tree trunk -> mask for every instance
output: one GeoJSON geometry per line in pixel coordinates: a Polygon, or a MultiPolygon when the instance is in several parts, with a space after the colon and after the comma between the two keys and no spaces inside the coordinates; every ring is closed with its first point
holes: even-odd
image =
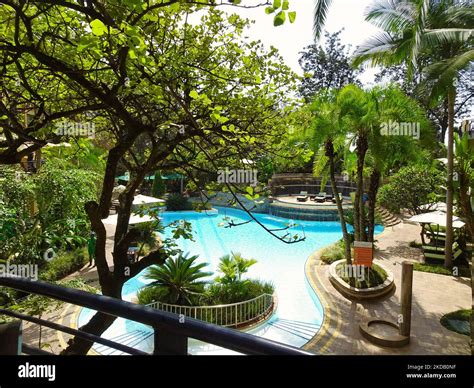
{"type": "Polygon", "coordinates": [[[452,268],[452,261],[453,229],[452,225],[453,209],[453,144],[454,122],[454,114],[455,90],[452,86],[448,92],[448,133],[447,156],[448,161],[447,170],[447,177],[446,216],[446,229],[445,252],[445,268],[452,268]]]}
{"type": "MultiPolygon", "coordinates": [[[[95,335],[100,336],[112,325],[116,318],[116,317],[106,314],[97,311],[90,320],[89,322],[79,328],[79,330],[95,335]]],[[[68,347],[61,352],[62,355],[86,355],[93,345],[93,343],[85,339],[76,336],[68,341],[68,347]]],[[[113,297],[121,300],[122,287],[123,283],[122,281],[117,281],[111,278],[105,288],[103,286],[102,291],[103,295],[113,297]]]]}
{"type": "Polygon", "coordinates": [[[330,175],[330,182],[333,194],[335,198],[336,203],[342,231],[345,248],[344,255],[347,265],[352,265],[351,254],[351,242],[349,236],[345,219],[344,212],[341,199],[339,197],[339,193],[336,182],[335,175],[334,150],[333,144],[331,140],[326,141],[326,155],[329,159],[330,175]]]}
{"type": "Polygon", "coordinates": [[[365,220],[365,216],[363,198],[363,172],[365,160],[365,156],[368,148],[368,143],[365,135],[359,135],[357,139],[357,172],[356,191],[354,205],[354,233],[356,241],[366,241],[365,220]]]}
{"type": "Polygon", "coordinates": [[[370,177],[370,182],[368,196],[369,205],[368,208],[368,229],[367,240],[373,243],[374,239],[375,221],[375,217],[376,199],[379,187],[381,173],[376,169],[374,169],[370,177]]]}

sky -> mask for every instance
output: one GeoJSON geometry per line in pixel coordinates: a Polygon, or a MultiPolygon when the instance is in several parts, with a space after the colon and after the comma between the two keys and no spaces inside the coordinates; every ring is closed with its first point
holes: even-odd
{"type": "MultiPolygon", "coordinates": [[[[251,9],[231,9],[245,18],[256,20],[245,35],[254,40],[260,39],[267,47],[272,46],[276,47],[284,58],[287,65],[300,75],[302,71],[298,63],[299,53],[305,47],[314,41],[312,28],[313,22],[313,12],[315,0],[290,0],[290,10],[297,12],[296,21],[292,24],[286,21],[284,25],[277,27],[273,27],[273,15],[266,15],[263,8],[251,9]]],[[[376,33],[378,29],[364,20],[364,11],[373,0],[333,0],[325,27],[328,32],[336,32],[344,28],[341,39],[344,44],[351,45],[353,50],[368,37],[376,33]]],[[[373,76],[376,70],[368,69],[360,78],[362,82],[368,84],[373,80],[373,76]]]]}

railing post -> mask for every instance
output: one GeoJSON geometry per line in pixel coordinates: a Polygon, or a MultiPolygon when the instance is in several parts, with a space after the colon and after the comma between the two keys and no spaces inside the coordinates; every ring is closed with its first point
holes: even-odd
{"type": "Polygon", "coordinates": [[[10,322],[8,323],[0,324],[0,355],[21,355],[22,351],[22,320],[10,322]]]}
{"type": "Polygon", "coordinates": [[[175,333],[154,327],[154,355],[188,355],[188,338],[185,336],[179,335],[175,333]]]}

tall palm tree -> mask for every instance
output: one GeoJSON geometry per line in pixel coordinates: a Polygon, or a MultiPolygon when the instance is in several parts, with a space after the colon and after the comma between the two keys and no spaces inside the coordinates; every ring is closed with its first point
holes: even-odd
{"type": "Polygon", "coordinates": [[[453,206],[453,155],[454,109],[456,90],[455,82],[460,71],[469,67],[474,59],[473,41],[474,37],[474,10],[468,3],[451,0],[378,0],[369,9],[366,15],[366,19],[385,31],[366,41],[355,53],[355,65],[369,60],[374,65],[392,65],[408,62],[409,73],[413,75],[415,68],[422,67],[423,73],[422,85],[430,91],[430,99],[435,102],[441,94],[447,95],[448,111],[448,137],[447,152],[448,164],[446,205],[447,204],[446,224],[445,267],[452,267],[452,254],[453,232],[452,226],[453,206]],[[432,63],[428,66],[420,65],[419,57],[422,53],[432,63]]]}
{"type": "Polygon", "coordinates": [[[198,258],[197,254],[188,258],[188,254],[179,254],[177,257],[168,259],[164,264],[150,267],[145,277],[153,282],[146,285],[147,288],[158,287],[167,290],[164,302],[180,305],[192,305],[195,298],[201,295],[204,291],[204,285],[207,283],[201,279],[211,276],[213,272],[206,272],[202,270],[208,263],[194,264],[198,258]]]}
{"type": "Polygon", "coordinates": [[[340,120],[340,110],[336,103],[336,98],[335,93],[327,92],[315,97],[311,107],[314,117],[310,130],[311,143],[316,155],[314,164],[313,171],[316,176],[323,176],[328,175],[332,191],[335,198],[337,209],[342,231],[345,249],[344,255],[347,265],[352,265],[351,254],[351,242],[348,231],[341,199],[340,198],[335,176],[336,164],[340,159],[344,152],[349,131],[343,120],[340,120]]]}

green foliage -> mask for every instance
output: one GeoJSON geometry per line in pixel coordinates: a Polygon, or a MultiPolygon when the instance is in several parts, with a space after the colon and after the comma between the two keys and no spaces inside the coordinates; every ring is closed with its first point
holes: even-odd
{"type": "Polygon", "coordinates": [[[152,187],[152,196],[158,198],[160,198],[165,194],[166,190],[166,186],[163,179],[162,178],[161,173],[160,171],[156,171],[154,177],[154,179],[152,187]]]}
{"type": "Polygon", "coordinates": [[[243,258],[241,254],[237,252],[235,253],[233,252],[229,255],[225,255],[220,258],[220,262],[218,266],[219,271],[223,274],[215,280],[223,284],[236,283],[240,283],[242,280],[242,275],[248,272],[249,268],[258,262],[254,259],[247,259],[243,258]]]}
{"type": "Polygon", "coordinates": [[[305,75],[302,80],[299,92],[304,97],[306,101],[311,101],[318,91],[331,88],[340,89],[349,84],[361,84],[356,78],[360,72],[352,67],[350,61],[350,54],[346,48],[341,42],[340,37],[341,31],[331,34],[325,33],[326,42],[324,47],[313,44],[304,48],[300,55],[299,63],[305,75]]]}
{"type": "Polygon", "coordinates": [[[407,209],[414,214],[418,214],[422,211],[421,206],[425,204],[436,202],[436,196],[440,191],[440,187],[443,183],[442,175],[437,171],[425,166],[415,165],[402,168],[396,173],[390,177],[389,183],[381,187],[378,198],[379,203],[390,211],[399,214],[401,209],[407,209]]]}
{"type": "Polygon", "coordinates": [[[166,199],[166,207],[167,211],[180,211],[193,210],[193,206],[187,197],[184,197],[183,195],[176,193],[172,194],[170,194],[166,199]]]}
{"type": "Polygon", "coordinates": [[[62,251],[57,253],[57,255],[49,262],[47,264],[45,268],[40,274],[40,279],[47,281],[56,281],[61,279],[68,275],[77,271],[83,267],[88,261],[88,256],[87,249],[81,248],[73,251],[67,252],[62,251]]]}
{"type": "Polygon", "coordinates": [[[206,305],[213,305],[237,303],[253,299],[261,295],[266,294],[272,295],[274,292],[274,287],[273,283],[252,279],[250,279],[243,282],[223,283],[213,283],[207,288],[204,300],[206,305]]]}
{"type": "Polygon", "coordinates": [[[203,271],[203,268],[208,264],[204,263],[196,264],[197,255],[188,257],[188,254],[180,254],[174,258],[168,258],[163,265],[155,266],[150,267],[147,274],[144,276],[148,279],[153,281],[145,287],[163,287],[166,291],[161,301],[172,304],[185,305],[192,305],[197,298],[204,293],[204,285],[207,283],[201,279],[212,276],[212,273],[203,271]]]}
{"type": "Polygon", "coordinates": [[[84,245],[89,232],[89,225],[88,218],[84,210],[84,204],[88,201],[97,199],[96,186],[97,175],[81,169],[65,169],[61,163],[46,163],[38,174],[31,175],[22,173],[12,168],[7,167],[0,169],[0,178],[3,182],[0,192],[0,239],[2,243],[0,250],[1,256],[23,262],[42,262],[42,258],[45,251],[51,247],[55,250],[64,249],[70,249],[84,245]]]}
{"type": "Polygon", "coordinates": [[[321,261],[322,261],[327,264],[330,264],[336,261],[341,260],[345,258],[344,245],[343,239],[339,241],[326,247],[322,249],[320,256],[321,261]]]}
{"type": "MultiPolygon", "coordinates": [[[[442,275],[453,276],[453,270],[448,268],[444,267],[442,263],[414,263],[413,267],[416,271],[439,274],[442,275]]],[[[465,277],[471,277],[470,268],[465,264],[459,261],[459,258],[454,265],[458,270],[458,276],[465,277]],[[463,264],[465,265],[456,265],[458,264],[463,264]]]]}
{"type": "Polygon", "coordinates": [[[138,303],[144,305],[150,304],[154,302],[159,302],[157,301],[163,302],[167,299],[168,292],[166,287],[158,286],[154,286],[152,287],[144,287],[139,290],[137,294],[138,303]]]}

